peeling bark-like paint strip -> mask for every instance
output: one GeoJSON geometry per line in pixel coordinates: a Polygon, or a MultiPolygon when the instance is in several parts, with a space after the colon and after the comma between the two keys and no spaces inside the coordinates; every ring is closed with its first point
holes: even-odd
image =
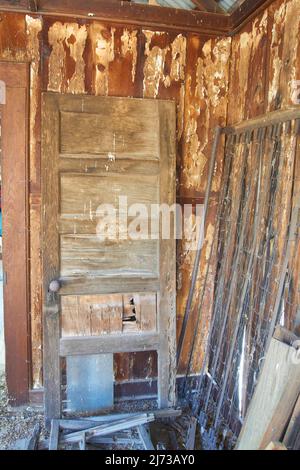
{"type": "Polygon", "coordinates": [[[126,57],[128,53],[129,54],[131,55],[132,59],[132,81],[134,84],[136,74],[137,58],[137,31],[130,31],[126,29],[125,28],[122,36],[121,39],[122,44],[121,47],[121,53],[123,57],[126,57]]]}
{"type": "Polygon", "coordinates": [[[230,49],[231,41],[229,37],[215,42],[211,40],[207,41],[202,47],[201,54],[197,61],[196,68],[196,85],[194,93],[191,90],[192,77],[188,76],[186,82],[189,95],[188,109],[186,110],[185,137],[185,155],[184,184],[186,188],[197,188],[205,186],[205,182],[200,180],[202,180],[209,156],[208,145],[210,141],[211,134],[212,116],[222,117],[224,122],[226,117],[228,82],[228,64],[230,53],[230,49]],[[198,133],[201,128],[201,139],[198,133]]]}
{"type": "Polygon", "coordinates": [[[52,51],[49,60],[49,72],[48,91],[61,92],[65,91],[76,94],[85,93],[85,63],[83,57],[83,53],[85,48],[87,36],[87,29],[86,25],[80,26],[76,23],[69,23],[63,24],[60,22],[55,22],[49,29],[48,35],[49,43],[52,47],[52,51]],[[73,60],[75,64],[75,71],[69,81],[65,84],[66,72],[66,49],[70,49],[70,56],[73,60]]]}
{"type": "Polygon", "coordinates": [[[52,46],[52,51],[49,60],[49,70],[48,91],[58,92],[62,92],[63,83],[65,78],[65,68],[66,52],[64,47],[64,43],[66,35],[66,29],[64,25],[59,22],[55,22],[49,29],[48,34],[48,38],[50,46],[52,46]]]}
{"type": "Polygon", "coordinates": [[[143,33],[146,38],[145,51],[146,59],[144,67],[144,72],[143,93],[144,97],[156,98],[158,94],[160,82],[163,82],[165,79],[164,70],[166,55],[169,50],[169,46],[162,48],[155,46],[151,47],[151,42],[154,35],[159,34],[152,31],[143,30],[143,33]]]}
{"type": "Polygon", "coordinates": [[[235,123],[247,118],[252,117],[261,112],[261,106],[264,105],[265,92],[263,83],[265,75],[263,68],[263,56],[260,55],[264,40],[267,36],[268,17],[268,13],[266,10],[263,15],[255,19],[252,24],[246,26],[248,30],[244,31],[233,40],[230,80],[229,103],[229,124],[235,123]],[[255,80],[251,80],[254,74],[256,75],[255,80]]]}
{"type": "Polygon", "coordinates": [[[166,33],[156,32],[144,30],[143,33],[146,38],[145,51],[146,59],[144,67],[144,84],[143,82],[144,97],[149,97],[156,98],[158,95],[159,87],[161,83],[167,88],[170,87],[172,82],[184,81],[185,77],[186,55],[186,38],[181,34],[178,35],[170,45],[163,48],[156,45],[151,47],[152,40],[157,35],[167,34],[166,33]],[[171,59],[170,74],[165,74],[165,67],[166,57],[169,51],[171,51],[171,59]]]}
{"type": "Polygon", "coordinates": [[[272,56],[269,91],[268,92],[268,110],[270,111],[276,109],[277,105],[278,95],[279,91],[280,73],[282,66],[282,61],[280,53],[280,49],[282,48],[283,36],[283,30],[285,25],[284,21],[286,12],[286,4],[282,3],[279,8],[274,14],[274,20],[272,30],[271,44],[270,45],[272,56]]]}
{"type": "Polygon", "coordinates": [[[179,102],[177,108],[177,140],[180,141],[183,133],[184,121],[184,116],[185,96],[185,85],[186,84],[182,83],[180,89],[180,93],[179,102]]]}
{"type": "Polygon", "coordinates": [[[40,61],[40,45],[38,36],[42,29],[42,20],[38,18],[33,18],[27,15],[26,16],[27,49],[28,55],[30,59],[30,180],[36,182],[37,178],[36,151],[36,137],[35,132],[37,116],[37,111],[39,99],[39,92],[40,94],[39,85],[40,61]]]}
{"type": "Polygon", "coordinates": [[[172,59],[170,74],[170,80],[175,81],[184,80],[185,76],[186,56],[186,38],[180,33],[174,40],[171,45],[172,59]]]}
{"type": "Polygon", "coordinates": [[[65,44],[69,47],[70,51],[70,57],[74,60],[75,64],[75,70],[73,75],[69,81],[68,86],[68,92],[75,94],[80,94],[85,93],[85,63],[83,57],[84,50],[86,45],[87,35],[87,27],[84,25],[80,26],[76,23],[66,24],[66,31],[65,44]]]}
{"type": "Polygon", "coordinates": [[[93,54],[94,76],[93,82],[94,92],[97,95],[108,95],[109,77],[109,65],[115,58],[114,44],[115,28],[107,29],[98,23],[93,23],[90,28],[90,37],[92,42],[93,54]]]}
{"type": "Polygon", "coordinates": [[[300,80],[300,77],[297,77],[297,67],[299,71],[298,60],[299,62],[299,53],[300,49],[299,44],[300,22],[300,9],[299,0],[290,0],[286,5],[285,26],[284,39],[282,55],[282,71],[280,79],[280,87],[282,95],[282,107],[291,105],[293,104],[294,86],[295,80],[300,80]]]}
{"type": "Polygon", "coordinates": [[[31,309],[30,313],[31,321],[31,333],[32,355],[32,383],[34,390],[42,387],[43,383],[42,362],[43,364],[42,343],[42,316],[41,312],[42,298],[42,291],[41,280],[42,276],[41,267],[41,220],[40,222],[41,207],[40,203],[34,203],[34,205],[30,199],[30,252],[31,270],[30,279],[31,309]]]}

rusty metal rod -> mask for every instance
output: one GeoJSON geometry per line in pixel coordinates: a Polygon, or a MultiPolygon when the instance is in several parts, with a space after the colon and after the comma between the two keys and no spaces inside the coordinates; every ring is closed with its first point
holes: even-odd
{"type": "Polygon", "coordinates": [[[204,206],[203,216],[201,221],[198,241],[195,260],[192,275],[191,284],[188,297],[184,316],[181,330],[178,342],[177,349],[177,367],[179,363],[186,333],[187,326],[190,316],[192,303],[198,274],[203,242],[204,238],[204,233],[208,209],[208,205],[210,196],[215,165],[217,152],[221,134],[222,134],[223,128],[218,125],[215,130],[215,134],[211,154],[208,181],[205,197],[204,206]]]}

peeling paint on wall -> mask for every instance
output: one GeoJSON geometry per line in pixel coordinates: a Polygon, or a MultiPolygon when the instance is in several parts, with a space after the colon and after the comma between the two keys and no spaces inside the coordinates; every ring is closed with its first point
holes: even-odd
{"type": "Polygon", "coordinates": [[[127,54],[131,55],[132,61],[132,81],[134,84],[136,74],[137,56],[137,31],[129,31],[128,29],[124,29],[123,36],[122,34],[121,41],[122,42],[121,49],[121,53],[123,57],[127,57],[127,54]]]}
{"type": "Polygon", "coordinates": [[[74,60],[75,64],[75,70],[73,75],[68,82],[68,92],[71,93],[78,94],[85,93],[85,63],[83,57],[84,50],[86,45],[87,35],[87,27],[84,25],[80,26],[76,23],[67,23],[66,26],[66,32],[65,43],[70,50],[70,57],[74,60]]]}
{"type": "Polygon", "coordinates": [[[48,38],[50,46],[52,46],[52,51],[49,60],[49,72],[48,91],[59,92],[63,92],[62,88],[65,76],[65,65],[66,53],[64,43],[66,36],[66,30],[65,25],[59,22],[55,22],[50,28],[48,34],[48,38]]]}
{"type": "Polygon", "coordinates": [[[185,96],[185,85],[186,84],[182,83],[180,89],[180,93],[179,102],[177,108],[177,140],[180,141],[183,133],[184,123],[184,116],[185,96]]]}
{"type": "Polygon", "coordinates": [[[114,44],[115,28],[108,29],[97,23],[93,23],[90,28],[90,35],[92,43],[93,53],[94,76],[93,83],[93,87],[95,95],[108,95],[109,75],[109,65],[115,58],[114,44]]]}
{"type": "Polygon", "coordinates": [[[83,57],[83,53],[85,48],[87,36],[87,29],[86,25],[80,26],[76,23],[68,23],[64,24],[57,22],[50,27],[48,34],[49,43],[52,48],[51,54],[49,60],[49,74],[48,91],[61,92],[66,91],[70,93],[85,93],[85,63],[83,57]],[[70,56],[74,62],[74,73],[65,85],[66,73],[66,52],[69,48],[70,56]]]}
{"type": "Polygon", "coordinates": [[[39,34],[42,30],[42,20],[39,18],[33,18],[27,14],[26,17],[27,49],[28,57],[30,61],[30,138],[30,154],[32,157],[30,160],[30,181],[37,181],[36,154],[36,140],[35,131],[37,115],[37,111],[39,100],[39,84],[40,62],[40,51],[39,34]]]}
{"type": "Polygon", "coordinates": [[[192,76],[187,76],[187,89],[189,93],[189,102],[185,127],[185,144],[186,164],[184,170],[184,180],[186,188],[198,188],[204,175],[204,171],[207,166],[209,156],[208,146],[211,135],[210,133],[212,124],[211,116],[216,115],[225,119],[226,115],[228,82],[228,63],[229,59],[231,42],[230,38],[218,40],[215,44],[213,40],[208,41],[202,46],[201,54],[197,61],[196,68],[196,85],[194,94],[191,89],[192,76]]]}
{"type": "Polygon", "coordinates": [[[143,30],[143,33],[146,38],[145,51],[146,59],[144,67],[144,72],[143,93],[144,97],[155,98],[157,97],[160,83],[164,82],[165,78],[164,71],[166,55],[169,50],[169,46],[162,48],[155,46],[151,47],[151,42],[154,35],[159,34],[152,31],[143,30]]]}
{"type": "Polygon", "coordinates": [[[181,34],[178,35],[170,45],[163,48],[156,45],[151,47],[153,38],[157,35],[162,35],[167,33],[156,32],[144,30],[143,33],[146,38],[145,51],[146,59],[144,67],[144,79],[143,88],[145,97],[157,98],[160,84],[163,84],[166,88],[170,87],[172,82],[183,81],[185,77],[186,55],[186,38],[181,34]],[[167,54],[171,51],[171,59],[170,74],[165,74],[165,65],[167,54]]]}
{"type": "Polygon", "coordinates": [[[292,0],[287,3],[286,7],[285,24],[286,25],[284,37],[285,37],[282,54],[282,71],[280,81],[280,85],[282,96],[282,106],[288,106],[293,104],[294,81],[300,79],[297,75],[297,67],[299,69],[299,54],[300,50],[299,43],[300,19],[300,11],[299,0],[292,0]]]}
{"type": "Polygon", "coordinates": [[[185,76],[186,56],[186,38],[181,34],[175,38],[171,45],[172,59],[170,74],[170,80],[175,81],[184,80],[185,76]]]}
{"type": "Polygon", "coordinates": [[[278,95],[280,78],[280,73],[282,66],[282,62],[279,51],[282,46],[283,38],[282,29],[284,26],[284,19],[286,12],[286,5],[284,2],[277,11],[275,11],[274,17],[274,21],[272,29],[271,48],[273,58],[271,67],[272,71],[271,70],[270,85],[268,95],[268,110],[276,109],[276,103],[278,95]]]}

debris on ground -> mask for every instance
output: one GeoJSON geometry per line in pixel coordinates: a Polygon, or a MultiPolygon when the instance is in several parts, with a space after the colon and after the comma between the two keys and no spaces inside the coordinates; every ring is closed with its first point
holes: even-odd
{"type": "MultiPolygon", "coordinates": [[[[0,450],[26,450],[59,449],[70,450],[74,449],[89,450],[144,450],[175,450],[186,449],[194,440],[195,427],[194,422],[188,410],[175,409],[161,410],[157,409],[156,400],[147,400],[129,401],[118,403],[114,408],[113,412],[94,417],[84,416],[65,416],[60,420],[53,420],[50,434],[45,426],[43,408],[36,406],[13,407],[10,403],[5,382],[5,377],[1,375],[0,382],[0,450]]],[[[195,448],[199,448],[199,440],[196,434],[195,441],[195,448]]]]}
{"type": "Polygon", "coordinates": [[[42,408],[28,406],[22,407],[12,407],[9,403],[9,399],[6,386],[5,376],[1,374],[0,381],[0,450],[21,450],[30,446],[35,445],[34,441],[34,437],[37,433],[37,429],[39,428],[39,440],[44,440],[49,437],[44,425],[44,416],[42,408]]]}

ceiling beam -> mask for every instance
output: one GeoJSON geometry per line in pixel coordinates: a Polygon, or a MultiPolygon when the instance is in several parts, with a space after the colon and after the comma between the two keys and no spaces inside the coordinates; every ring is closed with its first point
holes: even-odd
{"type": "Polygon", "coordinates": [[[29,7],[32,12],[37,12],[38,10],[38,0],[29,0],[29,7]]]}
{"type": "Polygon", "coordinates": [[[237,32],[248,22],[255,16],[256,16],[266,9],[269,5],[276,0],[244,0],[238,7],[234,9],[230,16],[231,26],[231,36],[237,32]]]}
{"type": "Polygon", "coordinates": [[[225,13],[223,9],[219,6],[218,2],[214,0],[192,0],[192,1],[197,8],[202,11],[206,11],[218,13],[225,13]]]}
{"type": "MultiPolygon", "coordinates": [[[[208,34],[212,36],[223,35],[233,35],[241,29],[245,24],[276,0],[244,0],[231,14],[192,10],[177,9],[144,4],[137,4],[129,1],[111,0],[0,0],[0,11],[36,12],[40,15],[51,16],[60,15],[75,18],[92,18],[116,24],[136,25],[141,27],[156,28],[160,30],[169,30],[208,34]]],[[[215,0],[192,0],[204,6],[204,2],[215,0]]]]}
{"type": "MultiPolygon", "coordinates": [[[[41,15],[53,16],[57,15],[66,16],[74,18],[92,18],[116,24],[126,24],[158,29],[209,34],[214,36],[222,34],[227,34],[230,30],[230,19],[229,15],[201,11],[177,9],[144,4],[136,4],[128,1],[112,0],[39,0],[37,4],[37,12],[41,15]]],[[[29,5],[29,0],[0,0],[0,11],[20,11],[26,12],[31,11],[29,5]]]]}

